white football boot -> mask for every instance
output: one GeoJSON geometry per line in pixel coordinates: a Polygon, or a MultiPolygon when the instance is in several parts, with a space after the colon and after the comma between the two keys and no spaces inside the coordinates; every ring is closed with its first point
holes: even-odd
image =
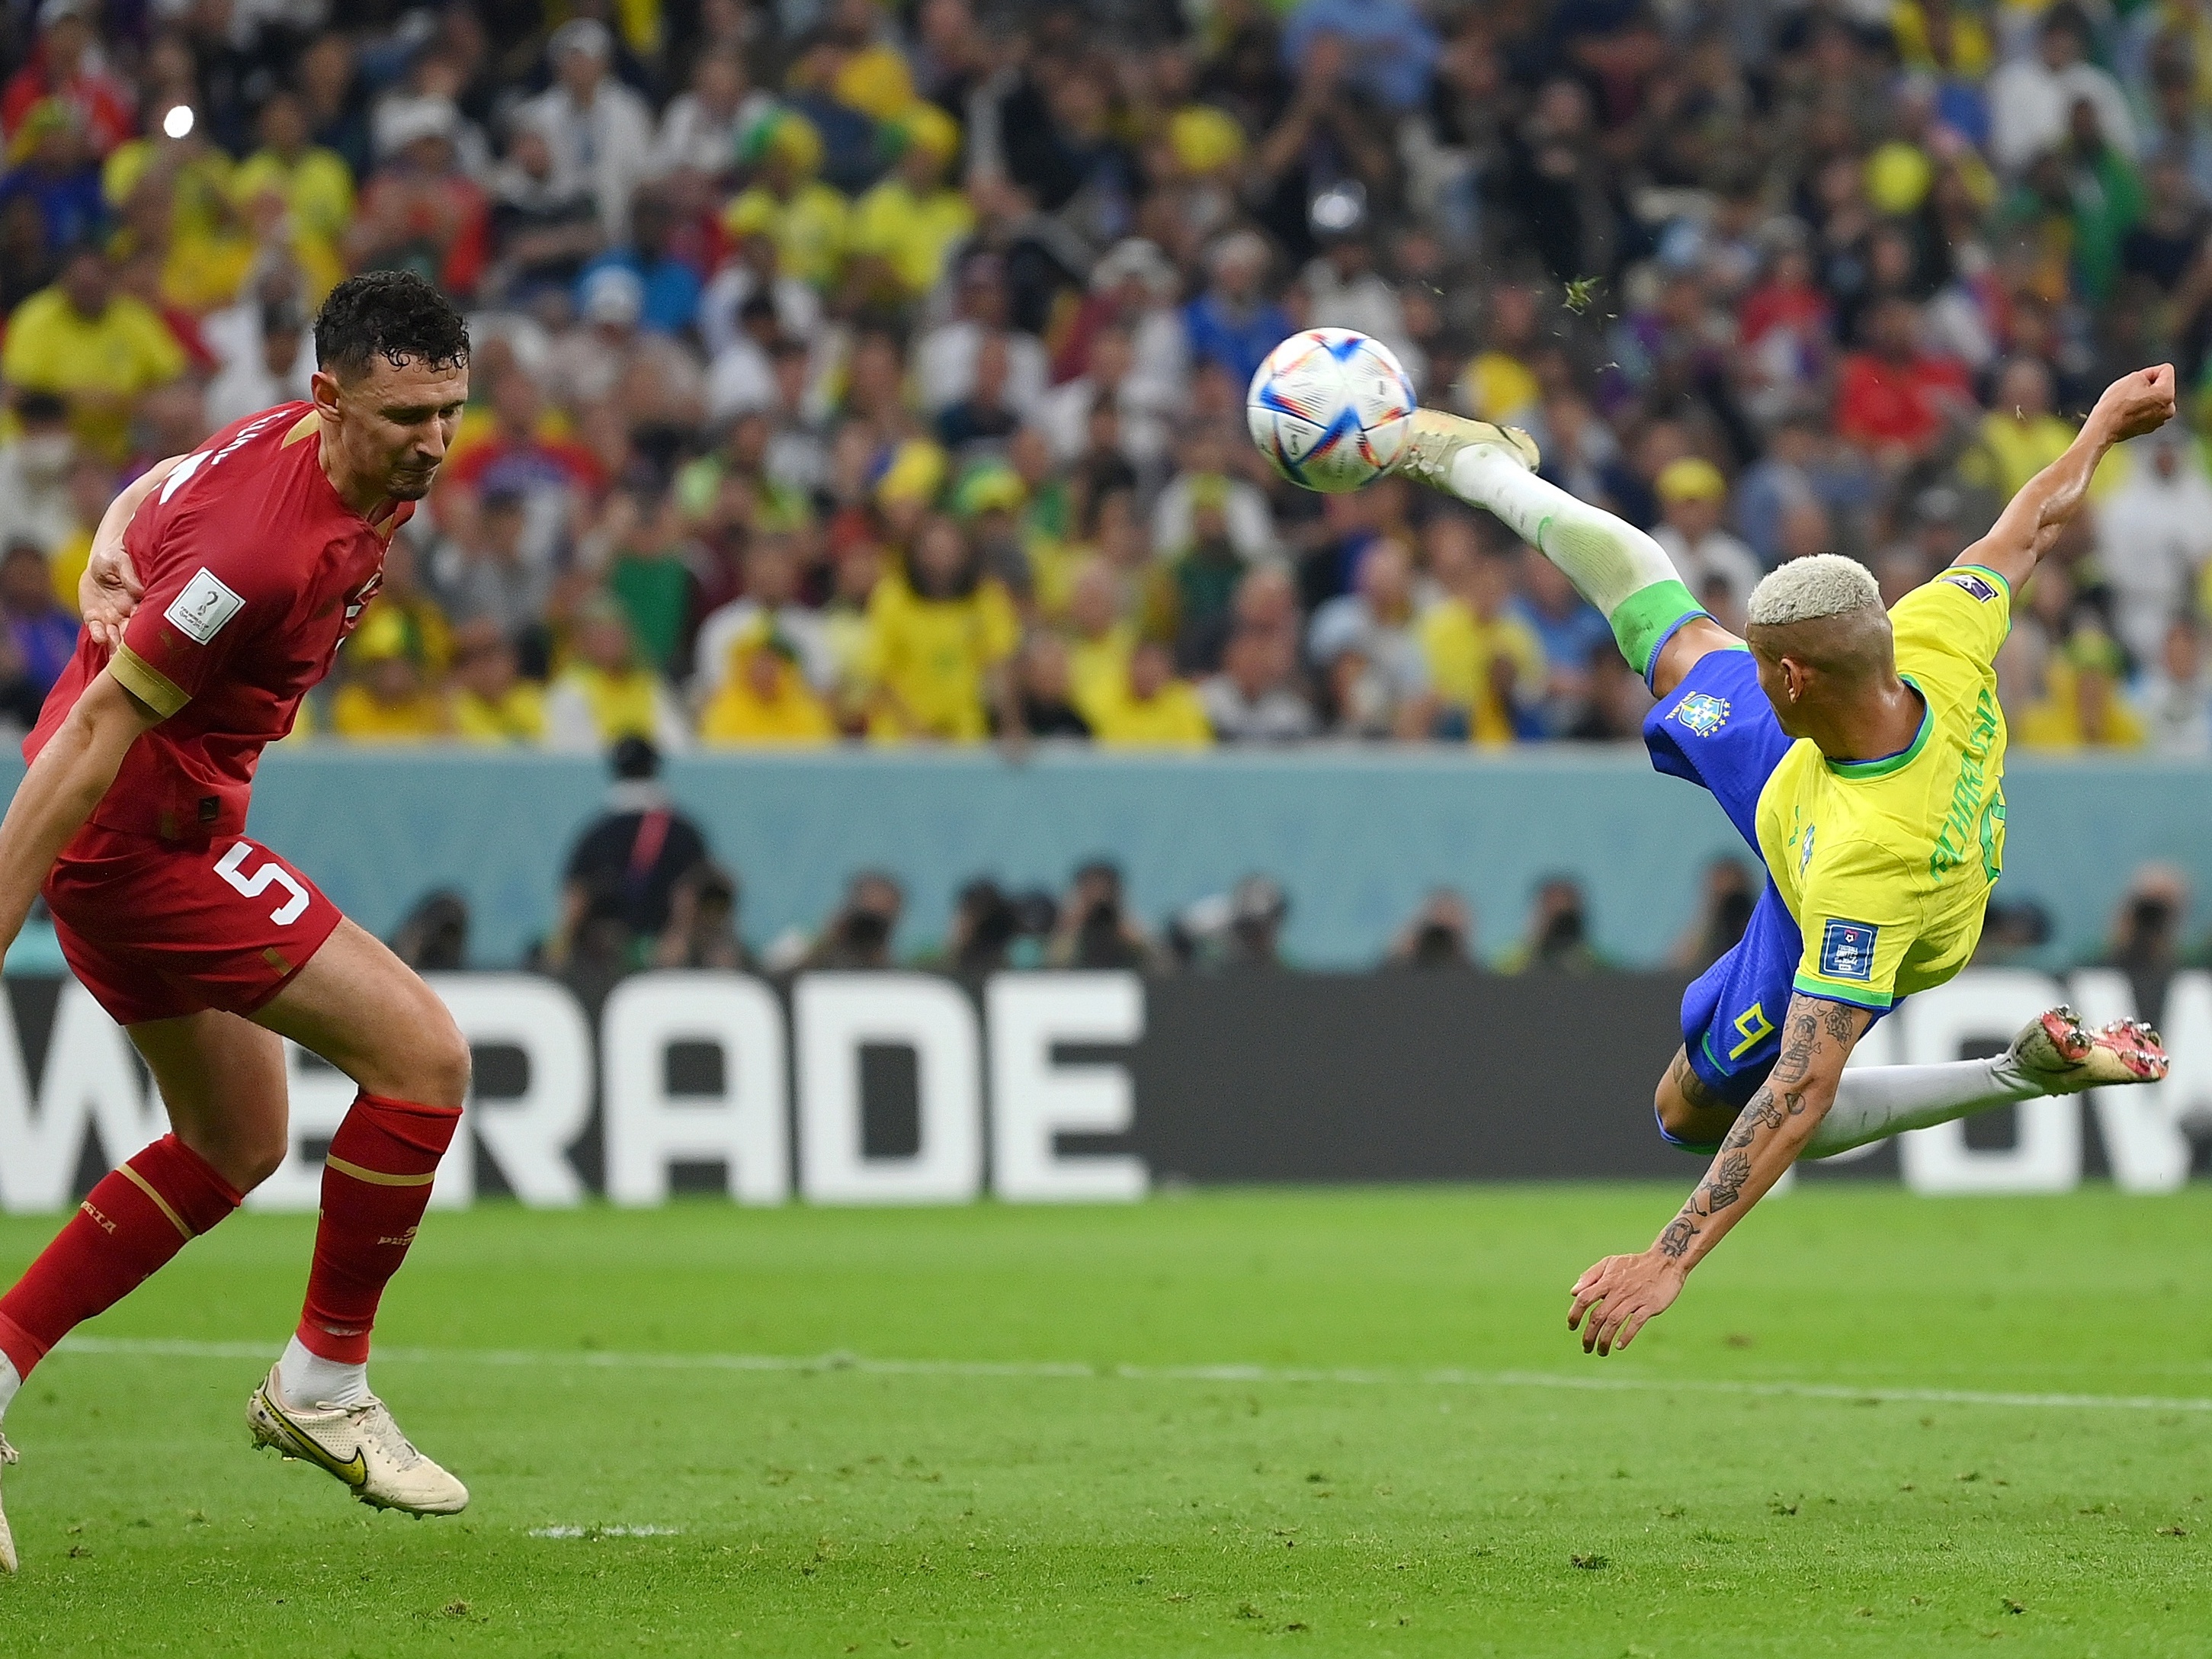
{"type": "Polygon", "coordinates": [[[1414,411],[1406,447],[1393,471],[1453,494],[1450,476],[1453,462],[1464,449],[1479,447],[1497,449],[1527,471],[1534,472],[1540,463],[1538,446],[1529,434],[1517,428],[1423,408],[1414,411]]]}
{"type": "Polygon", "coordinates": [[[465,1508],[470,1495],[461,1481],[416,1449],[398,1428],[388,1408],[374,1396],[351,1407],[296,1407],[285,1401],[276,1367],[249,1399],[246,1420],[257,1445],[277,1450],[285,1458],[310,1462],[346,1484],[362,1503],[421,1516],[456,1514],[465,1508]]]}
{"type": "Polygon", "coordinates": [[[2156,1031],[2144,1023],[2130,1019],[2115,1021],[2100,1027],[2087,1027],[2071,1008],[2063,1005],[2045,1012],[2021,1030],[2008,1046],[2005,1059],[2024,1078],[2048,1095],[2063,1095],[2099,1087],[2158,1081],[2166,1075],[2170,1061],[2156,1031]]]}
{"type": "MultiPolygon", "coordinates": [[[[19,1564],[16,1550],[3,1512],[0,1512],[0,1574],[13,1574],[17,1571],[19,1564]]],[[[0,1469],[17,1462],[18,1455],[3,1437],[0,1437],[0,1469]]]]}

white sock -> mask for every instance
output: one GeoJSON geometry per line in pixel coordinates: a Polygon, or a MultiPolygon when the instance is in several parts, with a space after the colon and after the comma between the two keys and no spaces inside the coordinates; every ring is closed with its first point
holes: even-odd
{"type": "Polygon", "coordinates": [[[295,1334],[289,1342],[279,1362],[279,1383],[287,1404],[304,1408],[325,1406],[343,1408],[354,1407],[370,1398],[366,1364],[352,1364],[325,1359],[307,1350],[295,1334]]]}
{"type": "Polygon", "coordinates": [[[1561,568],[1581,594],[1608,618],[1629,596],[1660,582],[1681,580],[1663,549],[1644,531],[1534,475],[1494,447],[1481,446],[1462,450],[1453,460],[1450,481],[1453,494],[1489,511],[1561,568]]]}
{"type": "Polygon", "coordinates": [[[1803,1156],[1820,1159],[1905,1131],[1930,1127],[1996,1106],[2036,1097],[2044,1091],[2021,1073],[2006,1054],[1986,1059],[1932,1065],[1871,1066],[1846,1070],[1839,1079],[1835,1103],[1808,1142],[1803,1156]]]}
{"type": "Polygon", "coordinates": [[[12,1363],[4,1354],[0,1354],[0,1419],[3,1419],[8,1408],[21,1386],[21,1379],[12,1363]]]}

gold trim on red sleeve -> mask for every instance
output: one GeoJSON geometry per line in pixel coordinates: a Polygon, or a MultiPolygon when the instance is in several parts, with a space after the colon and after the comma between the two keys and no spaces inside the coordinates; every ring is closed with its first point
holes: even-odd
{"type": "Polygon", "coordinates": [[[127,645],[119,646],[107,670],[118,684],[166,719],[174,715],[191,701],[191,695],[149,664],[127,645]]]}
{"type": "Polygon", "coordinates": [[[319,428],[319,411],[312,410],[299,420],[287,433],[280,443],[280,448],[288,447],[296,442],[318,432],[319,428]]]}

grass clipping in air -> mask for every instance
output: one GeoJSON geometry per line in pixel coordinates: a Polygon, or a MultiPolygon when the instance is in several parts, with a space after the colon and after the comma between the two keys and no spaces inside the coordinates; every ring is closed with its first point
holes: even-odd
{"type": "MultiPolygon", "coordinates": [[[[387,1302],[374,1380],[412,1436],[470,1482],[476,1502],[459,1521],[419,1522],[360,1508],[324,1475],[247,1450],[242,1403],[295,1316],[312,1219],[240,1215],[36,1373],[7,1423],[25,1458],[4,1486],[25,1572],[0,1587],[0,1628],[39,1653],[1243,1655],[1279,1642],[1299,1652],[1388,1655],[2202,1654],[2211,1626],[2212,1336],[2190,1291],[2212,1267],[2212,1194],[1930,1202],[1879,1187],[1811,1188],[1762,1207],[1626,1355],[1588,1360],[1563,1328],[1569,1283],[1597,1255],[1646,1243],[1680,1194],[1652,1188],[1208,1194],[1121,1209],[750,1212],[695,1201],[656,1212],[434,1214],[387,1302]]],[[[0,1275],[13,1275],[52,1224],[0,1221],[0,1275]]]]}

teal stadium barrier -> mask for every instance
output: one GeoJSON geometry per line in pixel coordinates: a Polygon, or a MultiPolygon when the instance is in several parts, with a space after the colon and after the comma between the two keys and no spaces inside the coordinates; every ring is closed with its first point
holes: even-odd
{"type": "MultiPolygon", "coordinates": [[[[941,938],[957,887],[976,874],[1059,890],[1077,861],[1105,852],[1123,864],[1134,909],[1149,922],[1255,870],[1279,878],[1292,899],[1285,950],[1301,965],[1344,969],[1371,964],[1429,888],[1456,885],[1476,904],[1481,949],[1493,954],[1520,934],[1534,883],[1563,871],[1585,885],[1598,947],[1624,966],[1655,965],[1694,914],[1700,870],[1711,857],[1745,851],[1710,799],[1691,786],[1653,775],[1639,750],[1541,750],[1502,754],[1334,750],[1174,757],[1041,751],[1015,766],[990,751],[836,750],[797,755],[728,754],[672,760],[668,786],[744,884],[744,933],[757,945],[788,927],[818,926],[854,870],[877,866],[896,873],[910,894],[902,950],[941,938]]],[[[549,923],[562,864],[577,832],[601,807],[607,775],[593,759],[466,749],[362,750],[313,744],[270,752],[256,788],[251,830],[295,860],[365,927],[386,933],[426,890],[451,885],[471,901],[474,965],[510,966],[549,923]]],[[[2057,926],[2050,960],[2068,962],[2097,948],[2131,870],[2146,859],[2179,863],[2204,895],[2212,884],[2212,768],[2124,759],[2015,757],[2008,772],[2008,842],[2002,893],[2045,905],[2057,926]]]]}

